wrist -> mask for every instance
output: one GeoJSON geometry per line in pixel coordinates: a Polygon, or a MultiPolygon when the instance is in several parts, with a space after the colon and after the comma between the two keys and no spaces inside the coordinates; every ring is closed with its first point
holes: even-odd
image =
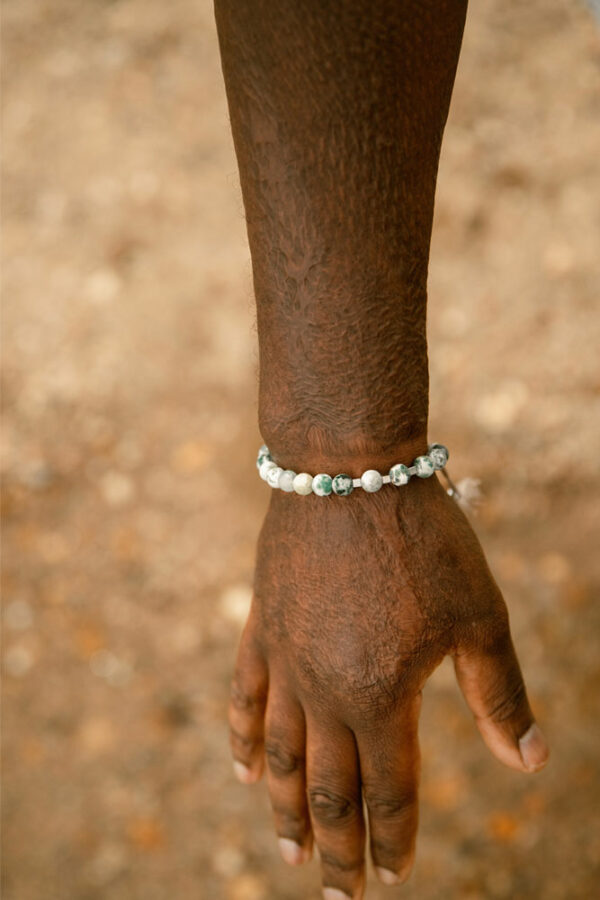
{"type": "Polygon", "coordinates": [[[291,469],[297,473],[306,472],[311,474],[326,473],[333,476],[342,473],[358,479],[366,469],[374,469],[384,474],[396,463],[410,465],[416,457],[427,453],[428,443],[426,425],[415,430],[391,429],[388,438],[385,442],[364,431],[342,434],[315,424],[308,425],[302,430],[292,426],[285,431],[261,427],[261,434],[275,462],[284,469],[291,469]]]}

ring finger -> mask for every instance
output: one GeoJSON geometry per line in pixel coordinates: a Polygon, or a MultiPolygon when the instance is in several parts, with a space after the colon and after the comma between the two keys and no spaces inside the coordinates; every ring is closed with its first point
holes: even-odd
{"type": "Polygon", "coordinates": [[[368,811],[371,855],[379,879],[387,885],[406,881],[413,862],[418,821],[418,786],[420,763],[418,736],[418,722],[421,700],[421,693],[393,712],[382,728],[370,728],[357,734],[364,797],[368,811]]]}
{"type": "Polygon", "coordinates": [[[268,786],[281,855],[287,863],[294,865],[307,861],[312,855],[312,833],[306,793],[305,757],[306,730],[303,710],[300,704],[291,692],[284,690],[286,682],[274,677],[272,681],[268,697],[265,719],[265,755],[268,786]]]}

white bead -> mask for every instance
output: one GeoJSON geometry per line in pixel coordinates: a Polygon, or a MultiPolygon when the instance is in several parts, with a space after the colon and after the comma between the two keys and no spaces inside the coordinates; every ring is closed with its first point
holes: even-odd
{"type": "Polygon", "coordinates": [[[261,478],[266,481],[268,471],[272,468],[278,468],[276,463],[273,460],[268,459],[264,460],[259,469],[259,473],[261,478]]]}
{"type": "Polygon", "coordinates": [[[266,476],[266,481],[271,487],[276,488],[279,486],[279,482],[280,476],[284,473],[282,467],[275,466],[268,469],[266,476]]]}
{"type": "Polygon", "coordinates": [[[362,475],[360,481],[364,490],[368,492],[376,492],[382,487],[383,481],[382,475],[377,470],[366,470],[362,475]]]}
{"type": "Polygon", "coordinates": [[[296,475],[293,481],[293,489],[297,494],[306,495],[312,493],[312,486],[313,476],[307,473],[301,473],[296,475]]]}
{"type": "Polygon", "coordinates": [[[285,492],[294,492],[293,482],[297,474],[292,470],[284,470],[281,475],[279,479],[279,488],[285,492]]]}

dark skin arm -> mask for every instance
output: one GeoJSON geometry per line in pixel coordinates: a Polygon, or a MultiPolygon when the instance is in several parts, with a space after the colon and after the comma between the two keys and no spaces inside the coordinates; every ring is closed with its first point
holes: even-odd
{"type": "MultiPolygon", "coordinates": [[[[355,0],[351,3],[216,0],[215,9],[234,142],[239,166],[253,266],[260,353],[259,426],[277,464],[300,472],[360,475],[368,467],[384,472],[395,462],[409,462],[427,450],[428,376],[426,333],[426,280],[438,158],[460,49],[466,9],[463,0],[355,0]]],[[[406,879],[414,856],[418,811],[418,717],[423,684],[446,654],[452,655],[460,685],[485,741],[498,760],[520,771],[534,772],[545,764],[548,750],[532,714],[510,634],[506,605],[468,520],[434,477],[369,494],[357,489],[348,497],[299,496],[275,490],[259,536],[252,608],[240,644],[230,708],[232,750],[241,781],[257,781],[265,768],[282,854],[290,863],[309,858],[314,839],[320,851],[324,893],[331,900],[364,896],[366,801],[372,859],[383,882],[406,879]]]]}

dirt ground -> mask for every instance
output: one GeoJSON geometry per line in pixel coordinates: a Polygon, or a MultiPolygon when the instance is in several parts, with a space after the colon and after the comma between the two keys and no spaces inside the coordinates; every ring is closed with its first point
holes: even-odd
{"type": "MultiPolygon", "coordinates": [[[[4,226],[3,473],[4,899],[21,900],[315,900],[320,896],[318,862],[290,870],[278,855],[264,783],[244,788],[231,775],[225,712],[234,653],[249,602],[255,542],[270,490],[256,475],[257,348],[249,255],[211,5],[207,0],[97,0],[7,0],[4,7],[4,226]]],[[[441,165],[430,275],[431,437],[450,446],[452,475],[481,477],[487,501],[473,521],[509,606],[514,636],[534,708],[553,748],[547,770],[529,777],[501,767],[484,747],[445,663],[426,689],[422,725],[423,774],[418,856],[411,882],[401,889],[380,888],[370,875],[368,898],[592,900],[600,880],[599,693],[599,334],[600,30],[587,8],[573,0],[482,0],[471,7],[441,165]]]]}

